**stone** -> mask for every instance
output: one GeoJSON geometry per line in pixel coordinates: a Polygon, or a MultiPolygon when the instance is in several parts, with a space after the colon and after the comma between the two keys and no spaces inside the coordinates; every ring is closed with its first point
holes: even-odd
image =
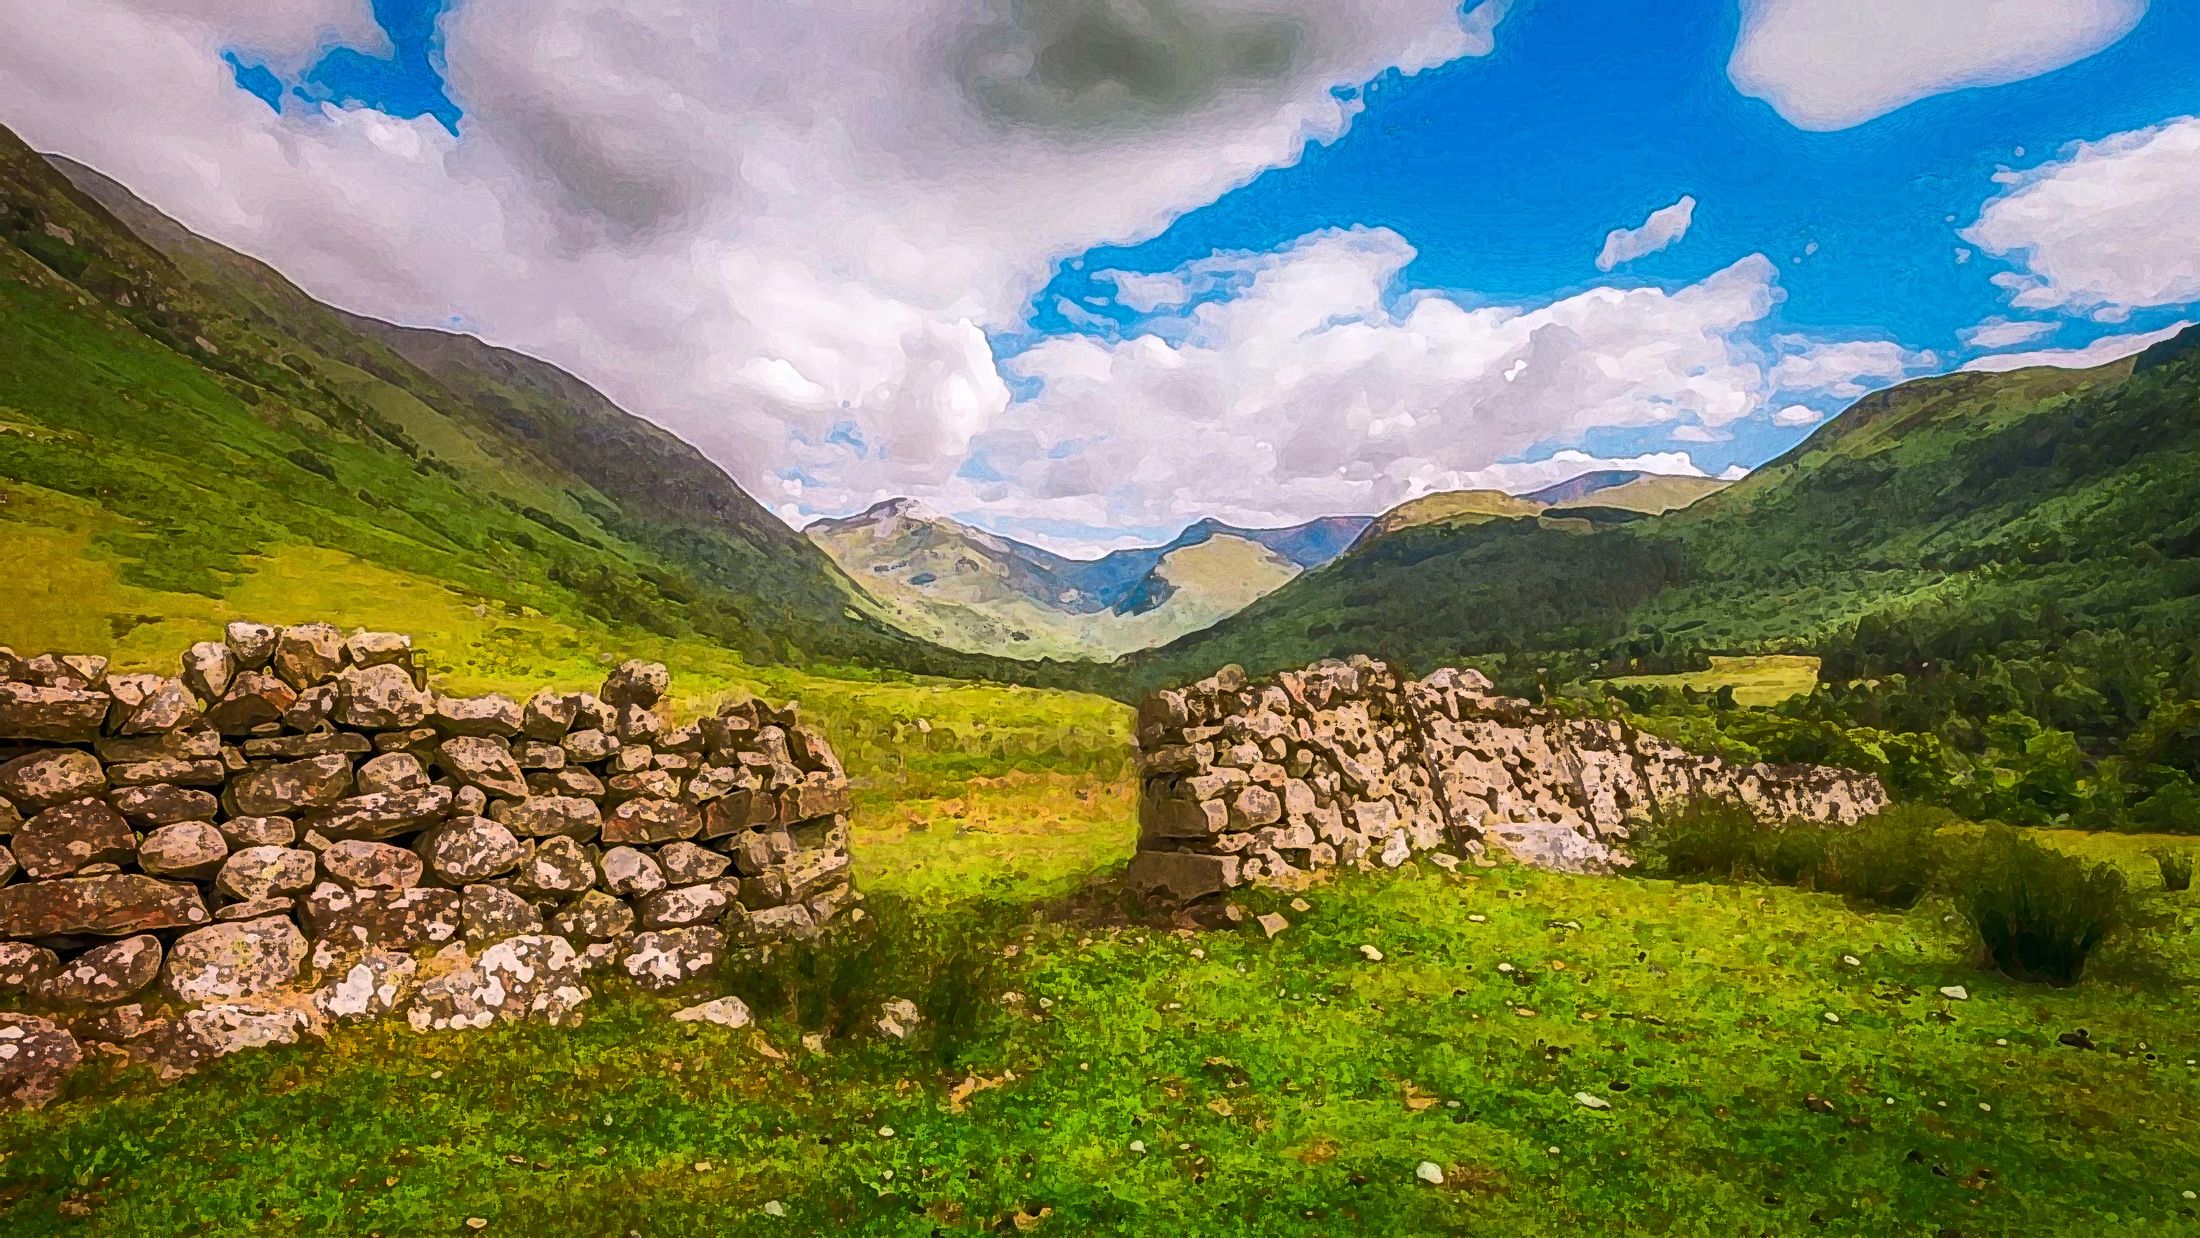
{"type": "Polygon", "coordinates": [[[212,877],[230,854],[228,843],[216,827],[206,821],[185,821],[162,826],[147,834],[140,842],[137,859],[140,868],[153,875],[200,879],[212,877]]]}
{"type": "Polygon", "coordinates": [[[657,738],[662,731],[663,723],[659,715],[644,706],[630,704],[617,707],[614,711],[611,730],[624,743],[633,744],[648,743],[657,738]]]}
{"type": "Polygon", "coordinates": [[[636,908],[639,921],[644,929],[668,929],[713,922],[723,916],[732,901],[717,885],[706,884],[660,890],[641,898],[636,908]]]}
{"type": "Polygon", "coordinates": [[[1539,821],[1494,823],[1485,827],[1485,843],[1525,865],[1562,872],[1582,874],[1603,874],[1612,872],[1617,866],[1617,855],[1609,847],[1560,822],[1539,821]]]}
{"type": "Polygon", "coordinates": [[[1239,861],[1237,856],[1142,850],[1135,854],[1126,873],[1126,882],[1139,894],[1178,903],[1188,902],[1235,887],[1239,880],[1239,861]]]}
{"type": "Polygon", "coordinates": [[[204,721],[223,736],[248,736],[258,728],[280,724],[299,699],[297,691],[276,675],[256,670],[248,670],[237,674],[222,697],[205,711],[204,721]]]}
{"type": "Polygon", "coordinates": [[[475,946],[522,935],[541,933],[543,926],[541,913],[523,898],[499,886],[488,884],[474,884],[464,887],[461,900],[461,920],[463,934],[468,943],[475,946]]]}
{"type": "Polygon", "coordinates": [[[514,937],[489,947],[467,966],[423,983],[407,1008],[407,1022],[417,1031],[486,1027],[497,1021],[538,1021],[556,1025],[572,1021],[579,1007],[592,996],[583,981],[582,961],[569,942],[561,937],[535,934],[514,937]]]}
{"type": "Polygon", "coordinates": [[[748,1026],[752,1023],[752,1012],[739,997],[725,996],[678,1010],[671,1017],[678,1022],[703,1022],[732,1029],[748,1026]]]}
{"type": "MultiPolygon", "coordinates": [[[[451,815],[458,817],[481,817],[486,815],[490,802],[488,796],[476,786],[457,786],[453,791],[451,815]]],[[[497,802],[512,802],[501,800],[497,802]]]]}
{"type": "Polygon", "coordinates": [[[273,656],[281,633],[276,627],[242,621],[234,621],[225,626],[224,643],[233,655],[239,670],[256,670],[266,665],[273,656]]]}
{"type": "Polygon", "coordinates": [[[506,745],[497,739],[465,734],[446,740],[436,749],[437,765],[463,784],[477,787],[492,796],[525,799],[529,793],[525,778],[506,745]]]}
{"type": "Polygon", "coordinates": [[[254,845],[236,850],[224,862],[215,879],[215,887],[219,892],[239,901],[252,902],[302,893],[316,885],[320,861],[314,852],[278,845],[254,845]]]}
{"type": "Polygon", "coordinates": [[[16,875],[19,867],[15,859],[12,849],[4,845],[0,845],[0,885],[4,885],[16,875]]]}
{"type": "Polygon", "coordinates": [[[222,697],[237,669],[237,657],[224,642],[199,642],[189,647],[182,658],[182,679],[189,690],[200,700],[210,703],[217,701],[222,697]]]}
{"type": "Polygon", "coordinates": [[[63,1082],[83,1061],[82,1050],[74,1036],[50,1020],[25,1014],[0,1013],[0,1103],[13,1108],[38,1110],[57,1096],[63,1082]]]}
{"type": "Polygon", "coordinates": [[[303,809],[331,807],[344,800],[352,789],[352,765],[344,754],[331,754],[294,761],[254,767],[230,782],[225,797],[231,814],[241,816],[269,816],[292,815],[303,809]]]}
{"type": "Polygon", "coordinates": [[[212,792],[166,784],[124,787],[110,794],[109,803],[118,812],[134,824],[143,827],[155,827],[187,821],[207,821],[215,818],[221,807],[212,792]]]}
{"type": "Polygon", "coordinates": [[[523,771],[555,771],[564,768],[566,761],[566,754],[563,748],[554,743],[540,740],[523,739],[514,743],[512,749],[514,759],[523,771]]]}
{"type": "Polygon", "coordinates": [[[88,752],[70,749],[47,749],[32,752],[0,764],[0,796],[6,796],[23,814],[32,814],[70,801],[101,795],[108,787],[106,774],[98,758],[88,752]]]}
{"type": "Polygon", "coordinates": [[[97,799],[83,799],[44,810],[28,819],[14,834],[12,852],[25,875],[35,880],[66,876],[90,864],[126,862],[136,856],[137,838],[121,815],[97,799]]]}
{"type": "Polygon", "coordinates": [[[89,743],[98,737],[112,703],[105,693],[87,689],[46,687],[34,683],[0,682],[0,738],[55,743],[89,743]]]}
{"type": "Polygon", "coordinates": [[[0,995],[26,995],[35,991],[60,969],[60,961],[53,950],[26,942],[0,941],[0,995]]]}
{"type": "Polygon", "coordinates": [[[690,842],[676,841],[665,845],[658,850],[656,858],[668,882],[676,886],[698,884],[715,880],[724,875],[732,862],[728,857],[690,842]]]}
{"type": "Polygon", "coordinates": [[[595,867],[582,847],[570,837],[554,836],[535,843],[526,843],[514,876],[514,888],[529,896],[560,897],[589,889],[595,882],[595,867]]]}
{"type": "Polygon", "coordinates": [[[783,906],[761,908],[749,912],[740,924],[743,940],[754,943],[809,939],[817,936],[818,926],[815,918],[806,904],[795,903],[783,906]]]}
{"type": "Polygon", "coordinates": [[[628,706],[653,707],[662,699],[670,684],[670,675],[667,668],[659,663],[631,660],[623,663],[608,676],[597,695],[604,704],[616,708],[628,706]]]}
{"type": "Polygon", "coordinates": [[[390,752],[374,756],[360,765],[355,776],[355,787],[359,794],[390,794],[420,790],[430,785],[432,780],[419,758],[408,752],[390,752]]]}
{"type": "Polygon", "coordinates": [[[563,739],[572,728],[579,709],[579,700],[576,695],[556,692],[546,688],[532,696],[522,710],[521,732],[532,739],[554,743],[563,739]]]}
{"type": "Polygon", "coordinates": [[[354,1024],[374,1021],[394,1011],[410,991],[419,963],[407,953],[384,949],[368,949],[342,970],[341,974],[314,992],[311,1003],[324,1018],[339,1024],[354,1024]]]}
{"type": "Polygon", "coordinates": [[[331,624],[311,623],[284,628],[278,636],[271,662],[275,674],[295,690],[303,690],[327,680],[343,667],[343,634],[331,624]]]}
{"type": "Polygon", "coordinates": [[[1281,820],[1283,813],[1282,801],[1274,792],[1263,786],[1249,785],[1239,789],[1230,802],[1229,823],[1231,829],[1251,829],[1273,824],[1281,820]]]}
{"type": "Polygon", "coordinates": [[[613,807],[628,800],[644,798],[671,800],[680,795],[680,785],[677,779],[665,770],[651,769],[637,773],[618,774],[606,780],[606,799],[610,801],[613,807]]]}
{"type": "Polygon", "coordinates": [[[1966,987],[1959,985],[1951,985],[1938,988],[1939,995],[1946,999],[1953,1001],[1967,1001],[1969,996],[1966,987]]]}
{"type": "Polygon", "coordinates": [[[216,909],[215,918],[216,922],[232,922],[256,920],[271,916],[289,916],[295,912],[297,899],[287,896],[278,896],[228,904],[216,909]]]}
{"type": "Polygon", "coordinates": [[[226,1003],[188,1010],[153,1034],[144,1055],[160,1077],[170,1082],[221,1058],[250,1049],[296,1044],[302,1035],[314,1029],[309,1013],[295,1009],[266,1009],[248,1005],[226,1003]]]}
{"type": "Polygon", "coordinates": [[[322,870],[333,882],[354,890],[404,890],[419,885],[423,874],[422,858],[409,849],[385,843],[359,839],[336,841],[321,852],[319,858],[322,870]]]}
{"type": "Polygon", "coordinates": [[[1612,1107],[1609,1101],[1584,1091],[1577,1091],[1573,1096],[1573,1100],[1581,1107],[1592,1110],[1610,1110],[1612,1107]]]}
{"type": "Polygon", "coordinates": [[[921,1012],[915,1003],[905,998],[891,998],[882,1003],[880,1016],[874,1023],[875,1029],[882,1035],[898,1040],[906,1040],[922,1021],[921,1012]]]}
{"type": "Polygon", "coordinates": [[[597,837],[603,827],[600,807],[590,798],[569,796],[535,796],[518,800],[500,802],[491,806],[489,815],[517,836],[526,837],[563,836],[583,841],[597,837]]]}
{"type": "Polygon", "coordinates": [[[579,797],[593,800],[606,794],[604,784],[593,772],[584,767],[569,765],[558,770],[532,775],[529,780],[530,791],[535,796],[558,797],[579,797]]]}
{"type": "Polygon", "coordinates": [[[161,978],[164,989],[179,1001],[197,1006],[255,997],[287,987],[297,979],[308,955],[307,942],[289,916],[271,916],[242,922],[219,923],[181,935],[170,950],[161,978]]]}
{"type": "Polygon", "coordinates": [[[285,816],[244,816],[230,818],[217,822],[216,827],[232,850],[262,846],[291,847],[299,837],[295,821],[285,816]]]}
{"type": "Polygon", "coordinates": [[[106,772],[108,783],[118,788],[165,784],[198,787],[219,787],[227,780],[230,771],[223,761],[216,759],[190,760],[163,758],[152,761],[108,766],[106,772]]]}
{"type": "Polygon", "coordinates": [[[326,810],[301,818],[299,825],[336,841],[348,838],[383,839],[420,830],[444,818],[452,808],[454,797],[449,787],[431,786],[414,791],[360,795],[341,800],[326,810]]]}
{"type": "Polygon", "coordinates": [[[314,734],[259,737],[246,739],[242,745],[244,755],[253,760],[281,759],[286,760],[340,754],[359,756],[372,752],[372,741],[366,736],[349,732],[322,731],[314,734]]]}
{"type": "Polygon", "coordinates": [[[620,966],[642,987],[655,991],[670,990],[715,970],[725,943],[724,934],[716,928],[697,926],[639,933],[633,938],[620,958],[620,966]]]}
{"type": "Polygon", "coordinates": [[[345,639],[343,650],[345,661],[354,667],[398,666],[410,672],[413,666],[413,648],[410,636],[402,633],[356,631],[345,639]]]}
{"type": "Polygon", "coordinates": [[[1416,1167],[1416,1176],[1418,1180],[1429,1185],[1440,1186],[1444,1184],[1445,1177],[1441,1168],[1433,1162],[1423,1161],[1416,1167]]]}
{"type": "Polygon", "coordinates": [[[414,846],[428,873],[443,885],[462,886],[511,873],[519,864],[524,852],[523,845],[505,825],[481,816],[456,817],[424,833],[414,846]]]}
{"type": "Polygon", "coordinates": [[[619,803],[605,819],[601,831],[603,842],[614,844],[647,844],[694,838],[702,829],[701,813],[695,806],[668,799],[641,798],[619,803]]]}
{"type": "Polygon", "coordinates": [[[449,736],[510,737],[519,734],[523,721],[523,713],[519,704],[499,693],[475,697],[451,697],[438,695],[433,699],[428,721],[439,733],[449,736]]]}
{"type": "Polygon", "coordinates": [[[153,735],[126,737],[102,737],[93,744],[101,760],[112,766],[164,761],[199,761],[218,757],[221,752],[221,735],[210,727],[203,726],[153,735]]]}
{"type": "Polygon", "coordinates": [[[129,999],[149,986],[159,973],[163,954],[159,939],[148,932],[92,948],[62,966],[43,987],[42,995],[47,1002],[66,1006],[109,1005],[129,999]]]}
{"type": "Polygon", "coordinates": [[[1287,918],[1279,913],[1267,913],[1257,917],[1255,922],[1262,931],[1265,937],[1272,940],[1291,925],[1287,918]]]}
{"type": "Polygon", "coordinates": [[[107,725],[120,736],[134,736],[169,732],[196,724],[203,716],[198,700],[180,678],[138,674],[113,677],[107,688],[112,701],[107,725]]]}
{"type": "Polygon", "coordinates": [[[29,680],[42,686],[75,689],[99,689],[104,682],[108,667],[108,659],[94,655],[77,655],[46,653],[30,659],[26,666],[29,680]]]}
{"type": "Polygon", "coordinates": [[[781,793],[779,819],[783,824],[793,824],[848,812],[852,806],[850,791],[846,783],[827,780],[827,776],[813,775],[800,784],[781,793]]]}
{"type": "Polygon", "coordinates": [[[341,948],[374,947],[409,950],[440,946],[458,939],[461,929],[461,896],[458,891],[426,887],[397,890],[346,890],[330,882],[316,886],[304,900],[303,909],[311,936],[341,948]]]}
{"type": "Polygon", "coordinates": [[[582,764],[590,764],[608,759],[620,746],[619,740],[600,729],[576,730],[564,736],[560,742],[570,760],[582,764]]]}
{"type": "Polygon", "coordinates": [[[298,693],[293,704],[282,713],[282,725],[294,730],[304,732],[315,732],[333,722],[340,700],[340,686],[332,681],[312,686],[298,693]]]}
{"type": "Polygon", "coordinates": [[[557,913],[553,919],[553,928],[561,935],[584,942],[607,941],[621,938],[632,932],[636,918],[634,910],[624,901],[600,890],[584,891],[573,903],[557,913]]]}
{"type": "Polygon", "coordinates": [[[637,898],[647,896],[665,888],[667,883],[659,862],[650,854],[629,846],[613,846],[605,851],[599,861],[604,887],[614,894],[637,898]]]}
{"type": "Polygon", "coordinates": [[[428,715],[431,700],[425,691],[417,687],[407,669],[393,664],[379,664],[363,667],[348,667],[337,675],[338,697],[334,717],[342,725],[369,730],[394,730],[418,727],[428,715]]]}

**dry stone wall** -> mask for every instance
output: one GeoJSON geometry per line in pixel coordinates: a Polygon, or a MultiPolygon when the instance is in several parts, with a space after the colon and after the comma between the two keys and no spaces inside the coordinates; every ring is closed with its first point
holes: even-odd
{"type": "Polygon", "coordinates": [[[1396,867],[1418,852],[1440,849],[1477,856],[1493,850],[1527,863],[1570,871],[1601,872],[1629,862],[1622,847],[1630,828],[1658,805],[1701,796],[1742,802],[1760,816],[1851,824],[1885,805],[1885,791],[1874,778],[1828,767],[1741,766],[1693,753],[1611,720],[1574,718],[1499,695],[1484,676],[1470,669],[1445,669],[1411,682],[1380,661],[1360,658],[1320,663],[1255,683],[1233,666],[1188,687],[1157,692],[1141,703],[1137,721],[1141,834],[1129,879],[1142,893],[1185,903],[1249,882],[1271,881],[1337,865],[1396,867]]]}
{"type": "Polygon", "coordinates": [[[859,899],[850,882],[848,780],[828,742],[787,708],[743,701],[693,723],[671,724],[656,710],[671,681],[663,665],[627,661],[593,693],[542,690],[523,703],[502,695],[455,697],[430,689],[405,635],[236,623],[221,641],[192,645],[175,674],[112,674],[98,656],[0,654],[0,1006],[0,1102],[40,1103],[89,1050],[124,1053],[172,1075],[242,1047],[293,1041],[337,1023],[395,1016],[422,1030],[572,1018],[594,973],[610,971],[650,988],[671,988],[710,973],[725,950],[818,933],[859,899]]]}

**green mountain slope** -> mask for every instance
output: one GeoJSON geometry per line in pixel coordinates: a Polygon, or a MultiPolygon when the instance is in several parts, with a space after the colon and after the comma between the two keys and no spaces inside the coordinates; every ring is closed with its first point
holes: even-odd
{"type": "Polygon", "coordinates": [[[1658,514],[1686,507],[1727,487],[1730,483],[1716,478],[1638,473],[1624,481],[1588,491],[1579,497],[1552,501],[1550,509],[1556,511],[1584,508],[1603,508],[1647,514],[1658,514]]]}
{"type": "Polygon", "coordinates": [[[354,564],[439,583],[476,601],[674,635],[699,635],[757,661],[848,661],[946,672],[999,669],[937,649],[894,629],[807,539],[779,524],[698,452],[551,366],[459,336],[407,330],[352,317],[321,304],[264,265],[190,233],[92,171],[63,163],[77,183],[0,129],[0,486],[0,539],[78,583],[24,597],[0,619],[0,641],[26,642],[103,625],[117,634],[164,617],[171,598],[216,598],[278,563],[293,596],[339,604],[354,564]]]}
{"type": "Polygon", "coordinates": [[[1954,625],[2052,625],[2192,633],[2200,621],[2200,349],[2192,332],[2141,357],[2087,371],[2037,370],[1924,379],[1869,397],[1754,475],[1675,513],[1618,522],[1506,520],[1409,528],[1368,542],[1209,629],[1124,663],[1136,684],[1203,674],[1226,661],[1264,670],[1357,651],[1424,665],[1474,657],[1532,671],[1535,666],[1599,664],[1655,669],[1712,652],[1815,651],[1926,607],[1954,625]]]}

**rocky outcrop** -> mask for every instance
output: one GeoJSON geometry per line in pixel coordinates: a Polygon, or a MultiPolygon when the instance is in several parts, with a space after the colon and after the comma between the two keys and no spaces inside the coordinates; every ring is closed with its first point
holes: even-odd
{"type": "Polygon", "coordinates": [[[1605,872],[1629,862],[1622,847],[1631,827],[1661,805],[1704,796],[1740,802],[1762,817],[1851,824],[1886,804],[1885,791],[1874,778],[1828,767],[1739,766],[1685,750],[1612,720],[1573,717],[1499,695],[1485,677],[1470,669],[1444,669],[1415,682],[1365,657],[1321,663],[1255,683],[1233,666],[1188,687],[1157,692],[1141,703],[1137,719],[1141,832],[1129,876],[1134,888],[1167,902],[1190,902],[1236,886],[1334,866],[1397,867],[1419,852],[1442,848],[1479,856],[1491,850],[1537,866],[1580,872],[1605,872]]]}
{"type": "Polygon", "coordinates": [[[407,636],[305,624],[284,628],[240,623],[183,653],[175,674],[115,674],[97,657],[0,653],[0,950],[0,1005],[23,1010],[0,1018],[0,1102],[42,1103],[90,1048],[110,1048],[173,1076],[241,1048],[293,1042],[333,1024],[395,1015],[419,1030],[473,1027],[508,1018],[571,1022],[589,996],[592,971],[668,989],[710,977],[725,951],[820,932],[857,899],[850,882],[847,778],[829,744],[787,707],[745,701],[677,725],[658,712],[671,680],[664,666],[632,660],[615,668],[595,693],[546,688],[529,698],[445,695],[429,685],[407,636]]]}

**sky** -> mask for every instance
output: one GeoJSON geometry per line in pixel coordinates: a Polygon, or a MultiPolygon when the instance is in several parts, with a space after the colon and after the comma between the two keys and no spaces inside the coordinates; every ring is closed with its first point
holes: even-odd
{"type": "Polygon", "coordinates": [[[1729,476],[1774,457],[1866,391],[1951,369],[2101,364],[2200,319],[2200,5],[2154,0],[1188,0],[54,0],[0,8],[0,119],[34,145],[97,166],[191,228],[270,262],[322,300],[393,321],[467,331],[555,362],[694,443],[793,525],[899,496],[1071,554],[1160,540],[1202,516],[1257,526],[1380,511],[1424,492],[1480,485],[1524,491],[1600,466],[1729,476]]]}

